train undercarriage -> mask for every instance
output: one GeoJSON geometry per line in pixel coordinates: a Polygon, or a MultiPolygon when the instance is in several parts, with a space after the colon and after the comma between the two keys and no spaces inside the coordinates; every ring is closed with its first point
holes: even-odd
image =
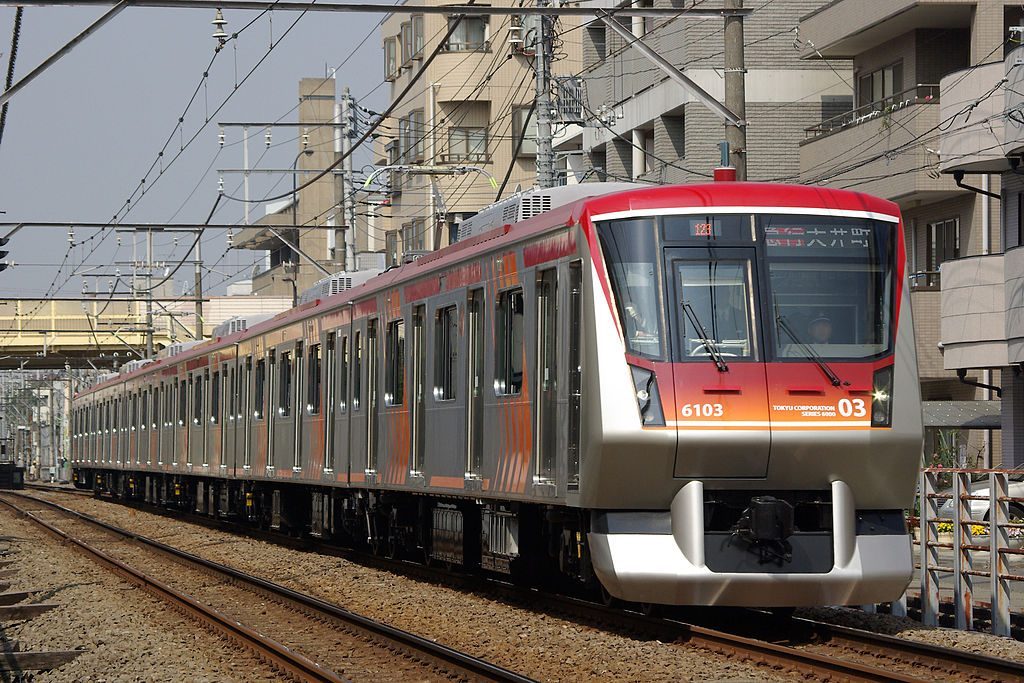
{"type": "Polygon", "coordinates": [[[522,583],[573,591],[600,591],[591,563],[586,539],[589,522],[588,511],[557,506],[441,497],[396,491],[355,489],[255,480],[229,480],[192,475],[79,469],[75,471],[74,486],[129,503],[136,503],[236,522],[294,537],[307,536],[342,546],[367,550],[378,556],[444,566],[457,571],[497,573],[522,583]]]}

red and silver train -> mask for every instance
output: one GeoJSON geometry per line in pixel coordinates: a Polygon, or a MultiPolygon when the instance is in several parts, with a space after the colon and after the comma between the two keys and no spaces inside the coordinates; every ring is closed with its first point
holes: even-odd
{"type": "Polygon", "coordinates": [[[922,423],[901,220],[896,204],[862,194],[804,186],[725,182],[699,185],[654,187],[596,183],[527,193],[488,208],[462,226],[458,243],[381,274],[360,286],[114,376],[75,396],[73,458],[77,485],[123,497],[368,545],[375,551],[536,578],[567,577],[623,600],[655,604],[781,606],[859,604],[896,599],[912,577],[912,557],[902,511],[912,504],[921,449],[922,423]]]}

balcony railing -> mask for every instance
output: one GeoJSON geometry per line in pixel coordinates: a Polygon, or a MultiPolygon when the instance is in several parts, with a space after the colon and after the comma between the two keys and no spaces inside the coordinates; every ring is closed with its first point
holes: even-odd
{"type": "Polygon", "coordinates": [[[918,84],[910,88],[877,101],[872,102],[825,120],[820,123],[805,129],[805,138],[812,138],[829,134],[844,128],[857,125],[878,118],[907,107],[917,104],[937,104],[939,100],[939,84],[918,84]]]}
{"type": "Polygon", "coordinates": [[[449,152],[440,155],[440,163],[445,164],[472,163],[490,163],[491,160],[489,154],[485,153],[469,152],[449,152]]]}
{"type": "Polygon", "coordinates": [[[919,271],[908,275],[912,291],[932,290],[937,291],[941,289],[940,271],[919,271]]]}

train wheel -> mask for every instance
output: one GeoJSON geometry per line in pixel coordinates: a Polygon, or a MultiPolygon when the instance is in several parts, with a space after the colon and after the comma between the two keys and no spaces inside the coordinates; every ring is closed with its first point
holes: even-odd
{"type": "Polygon", "coordinates": [[[662,612],[662,605],[654,603],[643,602],[645,603],[640,603],[640,610],[645,616],[654,618],[656,617],[660,617],[662,612]]]}

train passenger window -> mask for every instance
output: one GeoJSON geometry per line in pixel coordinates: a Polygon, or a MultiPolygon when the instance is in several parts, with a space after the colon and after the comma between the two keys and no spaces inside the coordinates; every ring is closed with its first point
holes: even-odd
{"type": "Polygon", "coordinates": [[[438,310],[435,322],[435,351],[434,398],[438,401],[454,400],[456,396],[455,384],[458,341],[459,337],[458,328],[458,306],[449,306],[438,310]]]}
{"type": "Polygon", "coordinates": [[[226,399],[227,417],[229,421],[234,420],[237,414],[237,394],[236,379],[234,367],[229,368],[227,364],[223,364],[222,377],[227,378],[226,385],[226,399]]]}
{"type": "Polygon", "coordinates": [[[254,391],[254,407],[253,414],[255,419],[260,420],[264,418],[266,370],[266,358],[260,358],[257,362],[255,370],[254,391]]]}
{"type": "Polygon", "coordinates": [[[130,431],[135,431],[136,429],[138,414],[138,394],[134,392],[131,396],[130,407],[130,416],[129,427],[130,431]]]}
{"type": "Polygon", "coordinates": [[[521,392],[523,379],[524,345],[523,331],[524,309],[524,299],[522,288],[502,292],[498,295],[495,326],[496,335],[495,354],[495,370],[494,387],[496,395],[517,395],[521,392]]]}
{"type": "Polygon", "coordinates": [[[663,357],[659,274],[657,237],[653,219],[642,218],[598,223],[598,230],[627,348],[631,353],[658,358],[663,357]]]}
{"type": "Polygon", "coordinates": [[[204,416],[204,397],[203,392],[204,388],[203,375],[198,373],[192,378],[193,388],[193,423],[197,425],[202,424],[204,416]]]}
{"type": "Polygon", "coordinates": [[[706,260],[678,260],[674,265],[680,302],[678,317],[682,336],[682,359],[706,359],[717,351],[725,358],[753,358],[751,302],[751,278],[749,261],[706,260]]]}
{"type": "Polygon", "coordinates": [[[292,352],[281,352],[278,365],[278,385],[279,389],[278,406],[278,413],[282,418],[291,415],[292,368],[292,352]]]}
{"type": "MultiPolygon", "coordinates": [[[[349,341],[348,336],[343,336],[340,349],[340,367],[338,380],[339,406],[342,413],[346,412],[348,403],[349,365],[349,341]]],[[[332,360],[331,365],[333,368],[334,338],[333,334],[329,336],[329,348],[332,355],[332,360]]]]}
{"type": "Polygon", "coordinates": [[[395,320],[388,324],[386,332],[385,365],[386,363],[384,401],[387,406],[398,406],[403,404],[404,400],[405,370],[405,331],[404,320],[395,320]]]}
{"type": "Polygon", "coordinates": [[[147,430],[148,418],[148,412],[149,394],[148,389],[140,393],[140,405],[139,426],[142,431],[147,430]]]}
{"type": "Polygon", "coordinates": [[[178,422],[179,426],[184,426],[187,418],[187,408],[188,386],[186,379],[181,379],[178,386],[178,422]]]}
{"type": "Polygon", "coordinates": [[[221,378],[220,372],[214,372],[212,376],[211,391],[210,421],[214,424],[218,424],[220,420],[221,378]]]}
{"type": "Polygon", "coordinates": [[[307,412],[312,415],[316,415],[320,413],[321,409],[321,344],[310,345],[308,352],[307,369],[307,412]]]}
{"type": "Polygon", "coordinates": [[[159,417],[159,396],[163,386],[162,384],[158,387],[154,387],[151,391],[151,426],[155,431],[158,427],[159,417]]]}
{"type": "Polygon", "coordinates": [[[353,385],[352,394],[352,400],[353,410],[359,410],[361,399],[361,377],[362,355],[361,333],[357,331],[354,337],[354,341],[352,349],[353,358],[352,381],[353,385]]]}

